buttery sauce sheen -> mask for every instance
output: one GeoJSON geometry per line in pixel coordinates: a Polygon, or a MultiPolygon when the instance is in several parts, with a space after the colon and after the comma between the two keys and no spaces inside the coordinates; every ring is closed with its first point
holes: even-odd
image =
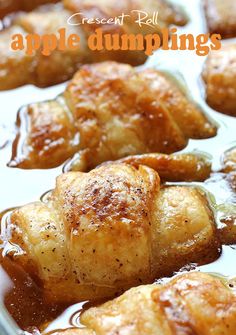
{"type": "MultiPolygon", "coordinates": [[[[222,236],[221,243],[225,244],[219,252],[219,258],[210,264],[199,266],[195,264],[189,264],[178,272],[182,272],[191,270],[208,272],[221,277],[222,279],[231,278],[229,286],[235,290],[235,283],[236,271],[232,265],[236,260],[236,245],[230,245],[233,231],[235,231],[236,219],[236,178],[232,181],[221,171],[223,153],[236,146],[236,119],[216,112],[209,108],[204,101],[204,86],[201,79],[201,73],[206,57],[196,56],[194,52],[188,51],[167,51],[159,50],[151,57],[143,67],[155,67],[167,72],[174,77],[185,90],[203,109],[218,127],[218,133],[216,137],[204,140],[190,140],[188,145],[182,152],[203,152],[213,161],[213,173],[210,179],[202,183],[187,183],[187,185],[195,185],[201,188],[206,194],[215,216],[216,223],[222,236]]],[[[44,192],[54,187],[55,179],[63,170],[63,166],[54,169],[44,170],[27,170],[15,169],[7,167],[11,154],[11,145],[16,130],[14,126],[17,110],[28,103],[50,99],[61,93],[66,84],[62,84],[46,89],[39,89],[30,85],[13,90],[0,93],[0,100],[3,111],[0,116],[0,154],[1,198],[0,205],[1,233],[0,237],[3,241],[7,239],[9,217],[12,210],[16,207],[38,199],[45,200],[44,192]]],[[[80,315],[83,310],[89,307],[89,302],[79,302],[73,306],[53,304],[49,304],[44,300],[40,286],[26,273],[9,259],[4,257],[4,253],[10,248],[17,247],[3,243],[2,248],[3,254],[0,259],[0,300],[6,307],[17,323],[20,328],[32,334],[51,334],[58,330],[76,327],[80,327],[80,315]]],[[[189,17],[189,25],[179,29],[179,34],[186,33],[200,34],[206,32],[205,22],[199,0],[186,1],[180,0],[171,0],[176,3],[183,4],[189,17]]],[[[156,282],[165,282],[169,278],[164,278],[156,282]]],[[[227,39],[222,43],[228,43],[227,39]]]]}

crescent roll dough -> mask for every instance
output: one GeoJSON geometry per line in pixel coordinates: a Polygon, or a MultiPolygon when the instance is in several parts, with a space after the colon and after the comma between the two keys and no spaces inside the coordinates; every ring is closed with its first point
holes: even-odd
{"type": "Polygon", "coordinates": [[[82,171],[88,171],[104,161],[121,159],[126,156],[153,152],[170,153],[183,149],[187,144],[189,138],[206,138],[216,135],[216,128],[203,113],[201,109],[188,99],[186,95],[170,77],[156,70],[136,71],[132,66],[111,62],[105,62],[96,64],[82,66],[68,85],[63,95],[52,101],[31,104],[19,112],[19,133],[13,146],[13,153],[10,165],[22,168],[51,168],[61,164],[76,153],[76,169],[82,171]]]}
{"type": "Polygon", "coordinates": [[[53,335],[145,335],[234,335],[236,330],[236,299],[235,292],[227,287],[230,283],[227,281],[222,281],[218,278],[207,274],[197,272],[193,272],[176,277],[166,284],[162,285],[149,285],[136,287],[129,290],[119,297],[106,303],[94,308],[90,308],[81,315],[80,319],[81,329],[67,329],[69,330],[53,333],[53,335]]]}
{"type": "Polygon", "coordinates": [[[43,285],[45,294],[50,300],[72,302],[80,300],[95,299],[112,296],[132,286],[151,282],[156,278],[167,275],[191,262],[204,263],[218,255],[218,242],[213,218],[205,197],[199,190],[193,187],[176,186],[160,188],[160,181],[157,172],[145,166],[139,166],[137,169],[127,164],[118,163],[102,166],[88,173],[72,172],[59,176],[54,190],[46,203],[38,202],[29,204],[14,211],[11,217],[12,237],[10,242],[18,246],[18,252],[7,253],[12,258],[43,285]]]}
{"type": "Polygon", "coordinates": [[[232,116],[236,116],[236,52],[236,43],[230,43],[222,47],[222,49],[216,52],[212,52],[208,57],[203,71],[203,78],[205,82],[206,88],[206,99],[208,104],[214,109],[218,111],[232,116]]]}
{"type": "Polygon", "coordinates": [[[135,65],[139,65],[144,63],[147,57],[143,51],[125,51],[104,50],[96,52],[89,49],[87,41],[89,36],[99,27],[103,33],[115,33],[120,35],[127,34],[136,34],[159,33],[162,27],[167,27],[172,24],[183,25],[186,23],[186,18],[177,8],[162,0],[121,0],[123,1],[111,0],[107,1],[101,0],[66,0],[60,4],[54,5],[44,8],[44,6],[29,13],[24,13],[15,17],[11,26],[0,32],[0,90],[11,89],[26,84],[34,84],[40,87],[44,87],[56,84],[70,79],[73,75],[83,63],[90,63],[108,60],[112,60],[135,65]],[[66,38],[72,34],[77,34],[80,38],[79,48],[73,50],[69,47],[63,51],[54,50],[49,57],[42,54],[40,49],[34,52],[30,57],[23,51],[12,51],[10,40],[14,34],[20,34],[24,36],[28,34],[37,34],[41,35],[56,34],[58,37],[58,30],[62,28],[66,28],[66,38]],[[80,12],[79,19],[91,19],[96,18],[99,20],[112,18],[124,14],[129,16],[123,25],[118,23],[110,24],[90,24],[86,22],[80,25],[75,25],[77,19],[75,15],[71,22],[74,25],[66,23],[71,16],[80,12]],[[145,25],[141,27],[135,22],[138,17],[138,13],[132,10],[144,11],[152,18],[154,13],[160,13],[158,19],[158,24],[154,24],[152,27],[145,25]]]}

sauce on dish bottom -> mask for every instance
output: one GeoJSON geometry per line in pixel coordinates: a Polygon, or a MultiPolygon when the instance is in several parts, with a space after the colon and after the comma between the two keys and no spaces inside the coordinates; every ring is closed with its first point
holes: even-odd
{"type": "MultiPolygon", "coordinates": [[[[50,304],[44,299],[40,285],[23,270],[8,258],[3,255],[14,246],[10,245],[5,245],[4,251],[0,260],[0,298],[21,329],[25,330],[33,334],[50,334],[58,330],[66,329],[76,327],[81,327],[80,322],[80,316],[81,312],[89,307],[96,305],[104,301],[95,302],[93,304],[88,301],[83,301],[73,305],[59,304],[50,304]]],[[[196,183],[196,185],[205,191],[215,215],[217,225],[219,229],[224,229],[226,238],[222,243],[227,243],[227,237],[230,232],[231,227],[236,224],[236,209],[234,205],[235,201],[230,185],[226,183],[220,173],[215,173],[210,179],[203,183],[196,183]],[[215,199],[213,200],[211,191],[217,190],[220,184],[220,190],[224,189],[225,194],[233,196],[228,209],[227,204],[223,209],[221,203],[222,191],[214,192],[215,199]],[[235,216],[232,210],[232,206],[235,211],[235,216]]],[[[234,277],[236,278],[236,273],[232,265],[233,259],[236,259],[236,245],[223,245],[216,260],[209,264],[204,265],[192,264],[188,264],[177,272],[166,278],[156,279],[157,283],[163,283],[167,281],[174,275],[189,271],[204,271],[219,276],[223,279],[231,279],[230,288],[235,289],[234,277]]],[[[1,230],[7,234],[7,227],[12,210],[2,212],[1,219],[1,230]]],[[[47,193],[41,199],[42,201],[46,200],[47,193]]],[[[191,185],[195,183],[183,183],[191,185]]]]}
{"type": "MultiPolygon", "coordinates": [[[[88,301],[82,302],[72,305],[67,305],[49,304],[44,300],[41,289],[39,287],[32,278],[20,268],[10,261],[10,260],[6,258],[1,260],[0,275],[1,279],[0,298],[4,303],[8,311],[13,317],[21,329],[23,329],[33,334],[40,334],[39,330],[44,334],[50,334],[57,330],[66,329],[73,327],[81,327],[80,322],[80,315],[82,311],[101,302],[92,305],[88,301]]],[[[230,276],[224,276],[218,272],[227,261],[233,257],[235,257],[236,250],[236,246],[223,247],[222,253],[216,261],[208,265],[203,266],[202,270],[206,271],[218,276],[222,277],[223,280],[230,277],[231,279],[229,287],[235,290],[235,281],[232,273],[230,276]]],[[[179,273],[191,270],[199,270],[196,264],[190,264],[177,273],[179,273]]],[[[156,281],[160,283],[166,282],[170,278],[166,278],[156,281]]],[[[227,270],[231,273],[230,264],[228,264],[227,270]]]]}
{"type": "MultiPolygon", "coordinates": [[[[229,236],[232,226],[236,225],[236,196],[235,189],[230,186],[224,174],[219,173],[221,166],[223,153],[236,145],[236,119],[216,112],[209,108],[204,101],[204,88],[200,76],[205,58],[194,55],[194,52],[158,51],[146,62],[145,67],[157,67],[173,75],[180,83],[184,85],[191,96],[203,109],[218,127],[218,133],[216,137],[205,140],[190,140],[188,146],[182,152],[204,152],[212,159],[214,172],[211,178],[204,183],[193,183],[205,190],[212,207],[218,227],[224,233],[225,239],[229,236]]],[[[62,171],[62,166],[55,169],[45,170],[23,170],[10,168],[6,166],[11,156],[11,143],[15,133],[14,125],[17,110],[24,105],[32,102],[46,100],[55,97],[63,91],[65,84],[42,90],[32,86],[27,86],[13,90],[0,93],[0,99],[3,110],[0,117],[0,168],[1,184],[0,217],[3,231],[6,225],[11,210],[5,210],[39,199],[45,191],[53,188],[55,179],[62,171]]],[[[80,315],[82,311],[90,306],[89,301],[81,302],[71,306],[65,305],[49,305],[45,302],[39,285],[22,270],[6,258],[2,257],[0,261],[0,298],[21,329],[33,334],[50,334],[57,330],[66,329],[72,327],[80,327],[80,315]]],[[[218,259],[207,265],[188,264],[177,273],[192,270],[208,272],[219,276],[223,279],[232,278],[231,288],[234,289],[234,279],[236,272],[232,265],[236,260],[236,245],[223,245],[218,259]]],[[[179,33],[189,32],[198,34],[205,32],[205,25],[200,8],[200,0],[185,2],[186,11],[189,17],[189,24],[185,27],[179,29],[179,33]]],[[[157,280],[157,282],[165,282],[168,278],[157,280]]],[[[182,5],[183,1],[174,0],[182,5]]]]}
{"type": "MultiPolygon", "coordinates": [[[[41,289],[29,275],[6,258],[1,260],[0,274],[1,278],[0,298],[21,329],[25,330],[32,334],[50,334],[58,330],[77,327],[81,328],[80,319],[80,315],[83,310],[101,303],[105,301],[92,304],[87,301],[77,303],[73,305],[53,304],[49,304],[44,300],[41,289]]],[[[236,280],[233,276],[232,269],[230,268],[231,262],[226,266],[226,272],[232,275],[224,276],[221,271],[216,271],[222,269],[222,265],[225,266],[228,261],[236,256],[236,246],[223,247],[223,251],[216,261],[208,265],[198,268],[196,264],[191,264],[185,267],[174,275],[191,270],[200,270],[211,273],[224,279],[231,279],[229,287],[234,290],[236,286],[236,280]]],[[[162,283],[168,281],[168,277],[157,281],[157,283],[162,283]]]]}

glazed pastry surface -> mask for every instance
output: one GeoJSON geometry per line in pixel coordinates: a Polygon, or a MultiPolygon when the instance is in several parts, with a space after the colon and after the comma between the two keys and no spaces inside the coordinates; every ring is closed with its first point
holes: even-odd
{"type": "Polygon", "coordinates": [[[47,202],[35,202],[15,210],[11,216],[12,237],[10,242],[17,247],[18,252],[14,249],[7,255],[23,267],[33,278],[37,278],[41,284],[48,299],[54,301],[69,302],[110,297],[140,283],[150,283],[156,278],[167,275],[189,263],[205,263],[217,256],[219,244],[212,214],[205,196],[198,188],[181,186],[161,187],[158,173],[152,169],[141,165],[137,169],[127,164],[118,163],[104,165],[88,173],[72,172],[64,174],[57,178],[56,186],[47,202]]]}
{"type": "Polygon", "coordinates": [[[236,44],[230,43],[222,47],[222,49],[216,52],[213,52],[208,56],[203,73],[203,78],[205,82],[206,86],[206,99],[208,104],[214,109],[218,111],[229,115],[236,116],[236,83],[235,79],[236,75],[236,44]]]}
{"type": "Polygon", "coordinates": [[[111,62],[103,62],[101,63],[82,66],[69,83],[63,95],[52,101],[31,104],[21,111],[18,121],[19,125],[19,132],[14,143],[12,159],[10,166],[16,166],[22,168],[51,168],[61,164],[76,153],[74,169],[82,171],[88,171],[104,161],[116,160],[125,156],[155,152],[170,153],[183,149],[187,144],[189,138],[207,138],[216,135],[216,128],[207,118],[199,107],[192,102],[173,80],[166,75],[155,70],[136,71],[132,66],[111,62]]]}
{"type": "MultiPolygon", "coordinates": [[[[115,163],[124,163],[129,164],[137,168],[138,166],[143,165],[147,166],[157,171],[162,181],[170,181],[174,182],[183,181],[187,182],[196,181],[204,181],[210,177],[211,171],[211,165],[209,161],[204,156],[193,154],[184,153],[182,154],[172,154],[170,155],[154,153],[155,154],[145,154],[132,156],[128,156],[119,160],[115,161],[115,163]]],[[[111,162],[106,162],[102,165],[111,164],[111,162]]]]}
{"type": "Polygon", "coordinates": [[[210,33],[214,33],[221,34],[222,38],[227,38],[236,37],[236,2],[233,0],[224,0],[226,1],[218,0],[204,0],[205,11],[208,27],[210,33]]]}
{"type": "Polygon", "coordinates": [[[37,7],[38,6],[43,5],[49,3],[55,3],[59,1],[61,0],[58,0],[12,0],[0,0],[0,19],[12,12],[23,11],[30,11],[37,7]]]}
{"type": "Polygon", "coordinates": [[[227,287],[227,282],[223,283],[220,279],[206,274],[196,272],[182,275],[175,278],[165,285],[149,285],[132,288],[121,296],[98,307],[89,309],[81,316],[81,324],[87,328],[78,330],[74,329],[65,332],[61,332],[54,334],[63,335],[113,335],[117,334],[122,335],[130,334],[135,335],[144,335],[142,334],[157,335],[234,335],[236,330],[236,298],[234,292],[227,287]]]}
{"type": "Polygon", "coordinates": [[[135,65],[139,65],[144,63],[147,57],[143,51],[109,51],[107,50],[96,52],[89,49],[87,44],[88,36],[99,28],[105,33],[116,33],[120,35],[133,33],[135,34],[160,33],[161,27],[167,27],[171,24],[183,25],[186,23],[186,19],[179,9],[162,0],[150,0],[146,1],[138,0],[123,0],[118,2],[115,0],[109,1],[109,6],[102,0],[95,1],[81,0],[65,0],[62,4],[49,7],[41,7],[29,13],[24,13],[16,17],[11,26],[5,29],[0,32],[0,90],[5,90],[28,84],[33,84],[40,87],[45,87],[66,81],[72,77],[73,75],[83,63],[90,63],[108,60],[112,60],[135,65]],[[19,33],[24,36],[28,34],[37,34],[41,35],[50,34],[59,34],[58,30],[66,27],[66,37],[72,34],[77,34],[80,38],[79,47],[74,49],[68,48],[64,51],[54,50],[50,56],[42,55],[41,50],[35,51],[32,56],[28,56],[24,51],[12,51],[8,42],[14,34],[19,33]],[[82,13],[80,18],[93,18],[104,19],[117,16],[126,13],[131,16],[124,25],[114,24],[89,24],[75,25],[72,19],[73,25],[67,23],[68,19],[75,13],[82,13]],[[153,13],[160,11],[159,23],[151,27],[142,29],[136,22],[138,14],[130,11],[137,9],[144,10],[152,17],[153,13]]]}

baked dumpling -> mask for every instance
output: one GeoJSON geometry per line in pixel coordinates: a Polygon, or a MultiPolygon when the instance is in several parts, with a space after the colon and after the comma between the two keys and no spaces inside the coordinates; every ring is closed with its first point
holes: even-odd
{"type": "Polygon", "coordinates": [[[187,144],[189,138],[205,138],[215,136],[216,128],[207,118],[198,106],[191,102],[172,79],[156,70],[137,71],[130,66],[113,62],[103,62],[101,63],[82,66],[68,85],[64,93],[56,100],[32,104],[23,109],[19,115],[19,132],[14,143],[12,159],[10,165],[22,168],[50,168],[60,165],[75,154],[74,168],[81,171],[88,171],[104,161],[115,160],[126,156],[153,152],[170,153],[183,149],[187,144]]]}
{"type": "Polygon", "coordinates": [[[104,304],[98,307],[89,309],[82,314],[80,321],[85,328],[68,330],[64,332],[58,332],[52,335],[124,335],[128,334],[137,335],[200,335],[234,335],[236,331],[236,301],[235,292],[228,287],[229,283],[226,281],[225,283],[218,278],[207,274],[195,272],[178,276],[165,285],[149,285],[132,288],[119,297],[104,304]]]}
{"type": "Polygon", "coordinates": [[[236,43],[230,43],[223,46],[222,49],[216,52],[211,52],[207,59],[203,72],[203,78],[205,82],[206,88],[206,99],[208,104],[214,109],[218,111],[232,116],[236,116],[236,49],[236,43]]]}
{"type": "Polygon", "coordinates": [[[236,147],[234,147],[224,153],[223,159],[223,163],[224,167],[223,170],[225,173],[236,172],[236,147]]]}
{"type": "Polygon", "coordinates": [[[214,33],[221,34],[222,38],[227,38],[236,37],[236,4],[235,0],[203,0],[205,8],[205,12],[207,21],[208,28],[210,33],[214,33]]]}
{"type": "Polygon", "coordinates": [[[46,202],[35,202],[14,210],[11,216],[11,229],[12,235],[10,241],[14,247],[7,255],[41,283],[46,297],[51,301],[72,302],[110,297],[132,286],[151,282],[156,278],[168,275],[189,263],[205,263],[217,257],[219,244],[213,217],[205,196],[198,188],[181,186],[164,187],[160,188],[160,180],[157,172],[145,166],[135,168],[128,164],[116,163],[102,166],[88,173],[76,172],[66,173],[57,178],[56,187],[46,202]]]}
{"type": "Polygon", "coordinates": [[[0,19],[4,17],[6,15],[12,12],[21,11],[30,11],[37,7],[38,6],[49,3],[55,3],[59,1],[59,0],[13,0],[0,0],[0,19]]]}
{"type": "Polygon", "coordinates": [[[109,5],[103,0],[65,0],[61,5],[59,4],[44,8],[43,6],[29,13],[24,13],[16,17],[13,21],[11,26],[5,29],[0,32],[0,90],[4,90],[14,88],[26,84],[32,84],[42,87],[53,85],[70,79],[73,75],[83,63],[90,63],[108,60],[112,60],[135,65],[139,65],[144,63],[147,57],[144,51],[135,51],[129,50],[125,51],[103,50],[96,52],[89,49],[87,41],[90,34],[95,32],[97,28],[101,29],[103,33],[116,33],[120,35],[133,33],[138,34],[155,33],[159,33],[162,26],[167,27],[171,24],[178,24],[182,25],[186,23],[186,18],[180,11],[163,0],[124,0],[117,2],[117,0],[110,0],[109,5]],[[77,34],[80,38],[79,47],[74,49],[68,48],[62,52],[57,50],[53,51],[50,56],[43,55],[40,50],[35,51],[32,56],[29,57],[24,50],[15,52],[11,50],[9,41],[14,34],[19,33],[24,36],[29,33],[42,35],[49,34],[55,34],[59,35],[58,30],[66,27],[66,36],[73,34],[77,34]],[[108,18],[125,13],[132,16],[124,25],[115,24],[87,24],[75,25],[76,22],[72,21],[73,25],[67,23],[68,19],[75,13],[82,13],[81,18],[85,17],[90,18],[108,18]],[[161,9],[160,21],[151,28],[150,27],[141,29],[136,21],[138,16],[137,12],[130,12],[134,9],[145,10],[152,18],[153,12],[157,12],[161,9]]]}

